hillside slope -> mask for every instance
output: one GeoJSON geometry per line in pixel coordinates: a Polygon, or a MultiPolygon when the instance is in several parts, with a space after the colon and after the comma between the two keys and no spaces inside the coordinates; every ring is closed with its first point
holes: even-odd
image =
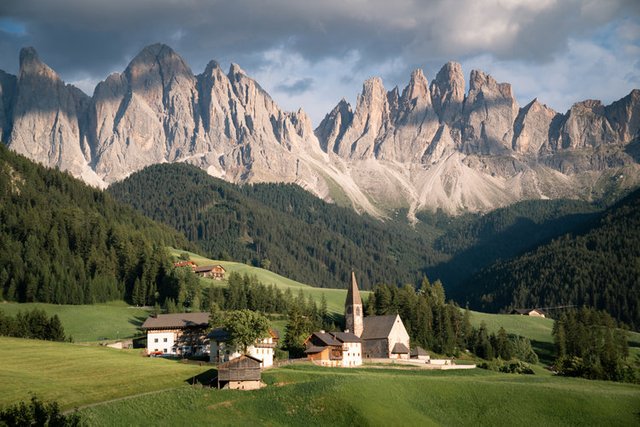
{"type": "Polygon", "coordinates": [[[63,304],[83,304],[128,298],[136,282],[144,287],[150,302],[171,290],[162,288],[169,256],[163,248],[168,245],[190,248],[195,247],[176,231],[155,222],[116,201],[108,194],[90,187],[66,173],[40,166],[0,145],[0,288],[4,299],[29,303],[35,301],[63,304]]]}
{"type": "Polygon", "coordinates": [[[547,307],[561,305],[586,305],[606,310],[613,316],[637,330],[640,325],[640,191],[637,190],[602,214],[589,226],[572,234],[568,234],[510,261],[499,262],[470,279],[465,287],[470,305],[483,311],[508,310],[515,307],[547,307]]]}
{"type": "Polygon", "coordinates": [[[112,185],[108,190],[115,198],[134,207],[152,218],[166,223],[185,233],[188,238],[202,247],[213,258],[233,260],[266,266],[271,270],[295,280],[315,286],[339,288],[346,287],[351,270],[358,272],[361,285],[365,290],[379,282],[398,284],[419,282],[421,266],[432,264],[437,254],[430,249],[428,239],[408,226],[382,222],[364,215],[359,215],[352,210],[326,203],[296,186],[290,185],[257,185],[240,187],[212,177],[196,167],[179,163],[150,166],[120,182],[112,185]]]}

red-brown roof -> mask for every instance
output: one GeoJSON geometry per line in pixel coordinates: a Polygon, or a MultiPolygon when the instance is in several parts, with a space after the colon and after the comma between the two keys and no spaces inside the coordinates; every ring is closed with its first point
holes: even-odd
{"type": "Polygon", "coordinates": [[[143,329],[181,328],[194,327],[207,327],[209,323],[209,313],[205,312],[200,312],[196,313],[185,313],[161,314],[147,318],[141,327],[143,329]]]}

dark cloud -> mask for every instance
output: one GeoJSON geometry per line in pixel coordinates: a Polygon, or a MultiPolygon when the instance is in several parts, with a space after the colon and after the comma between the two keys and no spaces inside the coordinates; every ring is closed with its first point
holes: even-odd
{"type": "Polygon", "coordinates": [[[275,86],[275,89],[280,92],[284,92],[290,95],[296,95],[304,93],[308,91],[313,85],[314,79],[310,77],[306,77],[289,82],[283,82],[275,86]]]}
{"type": "MultiPolygon", "coordinates": [[[[260,71],[269,65],[265,52],[279,49],[301,58],[312,66],[332,58],[343,63],[347,70],[335,70],[336,80],[343,81],[349,74],[359,76],[365,70],[382,74],[393,84],[405,79],[413,68],[424,67],[432,77],[441,65],[450,59],[460,61],[481,55],[489,55],[503,63],[513,61],[540,65],[555,60],[566,52],[571,39],[586,37],[607,24],[624,18],[639,21],[640,2],[636,0],[523,0],[506,2],[501,0],[393,0],[326,0],[311,2],[296,0],[49,0],[3,0],[0,5],[0,16],[14,32],[4,31],[0,20],[0,69],[16,73],[19,48],[28,45],[36,47],[42,58],[68,81],[102,79],[111,72],[123,70],[130,59],[146,45],[158,42],[169,44],[186,59],[195,73],[201,72],[209,60],[215,59],[224,65],[235,61],[251,73],[260,71]]],[[[273,80],[276,89],[293,96],[311,89],[311,81],[306,81],[303,74],[291,76],[293,83],[282,82],[282,77],[273,80]]],[[[318,86],[324,77],[311,74],[318,86]]]]}

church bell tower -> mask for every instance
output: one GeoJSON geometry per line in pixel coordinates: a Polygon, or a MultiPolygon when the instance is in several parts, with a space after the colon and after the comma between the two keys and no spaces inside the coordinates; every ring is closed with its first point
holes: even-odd
{"type": "Polygon", "coordinates": [[[363,319],[363,306],[354,271],[351,276],[351,282],[348,288],[347,297],[345,303],[345,309],[346,329],[355,334],[356,336],[361,337],[364,328],[363,319]]]}

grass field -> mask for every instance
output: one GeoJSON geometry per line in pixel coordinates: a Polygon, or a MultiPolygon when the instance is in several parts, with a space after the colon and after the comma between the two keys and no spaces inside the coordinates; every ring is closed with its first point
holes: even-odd
{"type": "Polygon", "coordinates": [[[532,424],[536,425],[637,425],[640,386],[572,379],[498,374],[480,370],[455,372],[419,371],[363,368],[354,370],[319,368],[307,364],[265,371],[262,378],[270,385],[263,389],[249,392],[184,388],[92,407],[80,412],[91,425],[374,425],[455,425],[492,426],[532,424]]]}
{"type": "Polygon", "coordinates": [[[31,392],[46,400],[57,400],[65,410],[89,405],[79,411],[89,425],[306,425],[519,425],[523,422],[545,425],[638,425],[640,405],[640,386],[634,385],[547,376],[524,376],[496,373],[482,370],[462,371],[421,371],[373,367],[356,369],[338,369],[320,368],[305,363],[265,371],[262,378],[269,386],[260,390],[248,392],[217,390],[187,385],[194,376],[211,373],[211,366],[188,365],[173,361],[141,357],[138,351],[120,351],[101,347],[0,337],[0,407],[29,398],[31,392]]]}
{"type": "Polygon", "coordinates": [[[0,337],[0,406],[30,399],[30,393],[35,393],[42,399],[57,400],[64,409],[72,408],[77,406],[145,392],[182,386],[190,378],[202,372],[207,368],[156,358],[141,357],[140,350],[123,351],[104,347],[0,337]]]}
{"type": "Polygon", "coordinates": [[[112,340],[131,337],[138,334],[137,328],[141,325],[148,316],[148,310],[129,306],[124,302],[120,301],[106,304],[86,305],[62,305],[38,303],[10,303],[6,302],[0,303],[0,309],[7,314],[14,316],[19,311],[31,310],[35,308],[43,309],[48,315],[58,314],[67,336],[72,336],[75,342],[82,342],[97,341],[105,338],[112,340]]]}
{"type": "MultiPolygon", "coordinates": [[[[255,275],[259,281],[266,285],[273,285],[283,290],[290,289],[294,296],[301,290],[305,296],[310,296],[319,304],[323,294],[326,298],[328,310],[335,314],[342,315],[344,312],[344,304],[346,296],[346,289],[339,289],[317,288],[298,282],[264,269],[251,266],[242,263],[214,260],[209,259],[188,251],[190,259],[199,265],[208,265],[219,264],[223,266],[228,273],[235,272],[244,275],[244,274],[255,275]]],[[[205,284],[210,284],[223,286],[228,284],[226,281],[217,281],[209,279],[202,279],[205,284]]],[[[177,256],[185,252],[180,250],[170,248],[171,253],[177,256]]],[[[362,298],[368,298],[369,292],[361,290],[362,298]]]]}

